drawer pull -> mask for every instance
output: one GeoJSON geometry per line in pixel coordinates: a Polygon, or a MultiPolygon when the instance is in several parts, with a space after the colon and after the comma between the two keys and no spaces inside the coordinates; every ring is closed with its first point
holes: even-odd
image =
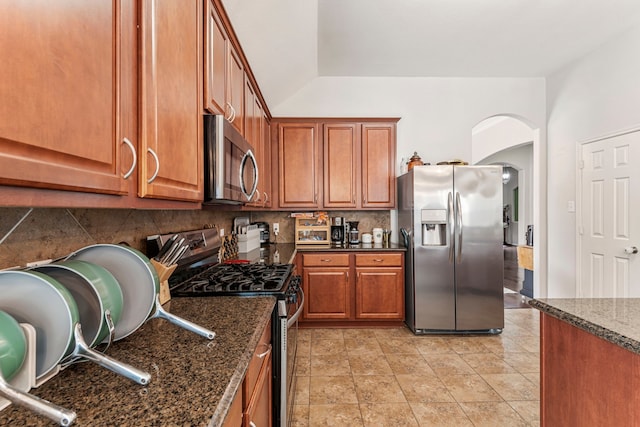
{"type": "Polygon", "coordinates": [[[382,262],[385,260],[381,259],[373,259],[374,262],[382,262]]]}
{"type": "Polygon", "coordinates": [[[272,345],[270,344],[269,343],[268,348],[265,352],[257,354],[256,356],[261,359],[265,357],[270,353],[272,349],[272,345]]]}
{"type": "Polygon", "coordinates": [[[329,258],[327,259],[321,259],[321,262],[330,262],[333,260],[329,258]]]}

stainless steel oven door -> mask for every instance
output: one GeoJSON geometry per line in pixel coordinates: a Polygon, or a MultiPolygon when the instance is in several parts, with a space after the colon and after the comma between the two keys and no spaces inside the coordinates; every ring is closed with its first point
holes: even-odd
{"type": "Polygon", "coordinates": [[[295,378],[297,346],[298,320],[303,308],[304,298],[304,294],[301,287],[298,286],[294,295],[289,296],[286,301],[279,301],[285,308],[287,315],[280,318],[283,336],[281,352],[282,356],[281,361],[281,371],[284,375],[281,379],[281,396],[280,401],[281,425],[287,427],[291,424],[295,395],[295,378]]]}

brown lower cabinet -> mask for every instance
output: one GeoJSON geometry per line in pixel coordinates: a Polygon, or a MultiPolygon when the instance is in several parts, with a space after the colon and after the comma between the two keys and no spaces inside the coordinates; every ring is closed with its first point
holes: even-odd
{"type": "Polygon", "coordinates": [[[271,321],[265,327],[265,328],[247,369],[241,388],[236,395],[227,414],[223,426],[228,427],[272,426],[273,415],[272,404],[272,354],[271,321]]]}
{"type": "Polygon", "coordinates": [[[301,254],[303,287],[305,299],[301,323],[309,325],[316,323],[344,325],[374,322],[385,324],[401,324],[404,319],[404,254],[399,252],[381,252],[369,253],[347,252],[315,252],[301,254]]]}
{"type": "Polygon", "coordinates": [[[540,419],[542,427],[567,426],[635,426],[640,425],[640,359],[639,355],[560,320],[545,314],[541,314],[541,402],[540,419]]]}

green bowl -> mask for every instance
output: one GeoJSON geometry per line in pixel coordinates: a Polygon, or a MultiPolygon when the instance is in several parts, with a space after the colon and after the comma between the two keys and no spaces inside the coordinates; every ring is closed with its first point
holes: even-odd
{"type": "Polygon", "coordinates": [[[0,371],[3,377],[6,381],[10,381],[19,371],[24,361],[26,354],[26,337],[20,325],[12,316],[5,312],[0,310],[0,371]]]}

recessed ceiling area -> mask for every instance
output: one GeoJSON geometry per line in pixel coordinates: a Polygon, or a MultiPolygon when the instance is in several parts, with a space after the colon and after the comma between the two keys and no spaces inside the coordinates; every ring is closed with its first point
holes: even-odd
{"type": "Polygon", "coordinates": [[[586,54],[640,22],[640,0],[321,0],[222,0],[260,86],[269,103],[282,101],[313,79],[324,76],[442,77],[544,77],[586,54]]]}

